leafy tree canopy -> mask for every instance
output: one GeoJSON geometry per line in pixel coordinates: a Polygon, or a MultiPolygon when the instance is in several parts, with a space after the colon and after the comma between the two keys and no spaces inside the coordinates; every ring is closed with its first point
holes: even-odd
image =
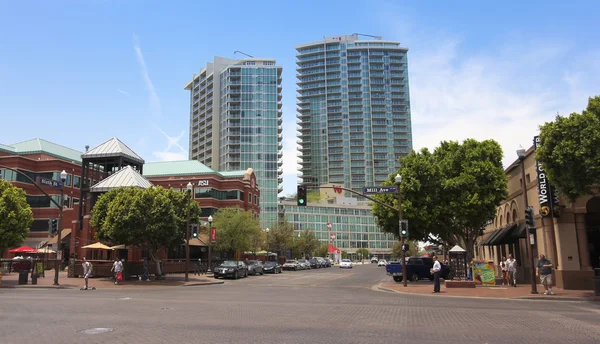
{"type": "MultiPolygon", "coordinates": [[[[395,185],[394,177],[399,173],[402,177],[400,188],[402,199],[403,218],[409,220],[409,239],[415,240],[459,244],[472,254],[474,242],[482,230],[486,222],[494,218],[496,207],[507,195],[506,177],[501,163],[502,150],[499,144],[493,140],[477,141],[473,139],[467,139],[462,144],[457,142],[444,142],[432,153],[425,149],[418,152],[413,152],[400,160],[402,167],[387,180],[383,185],[395,185]]],[[[373,213],[383,231],[399,236],[398,213],[378,204],[373,204],[373,213]]],[[[377,200],[398,208],[397,195],[376,195],[377,200]]]]}
{"type": "Polygon", "coordinates": [[[213,225],[216,229],[217,233],[217,241],[215,247],[218,250],[224,252],[249,251],[256,248],[257,238],[261,237],[261,230],[258,218],[250,211],[245,211],[237,207],[221,208],[213,217],[213,225]]]}
{"type": "Polygon", "coordinates": [[[283,221],[271,228],[267,236],[268,238],[268,247],[270,251],[275,252],[282,255],[286,249],[290,247],[293,241],[294,231],[294,225],[286,220],[283,221]]]}
{"type": "Polygon", "coordinates": [[[33,222],[33,216],[31,208],[27,202],[24,190],[14,186],[10,183],[0,179],[0,257],[4,250],[8,248],[20,246],[27,236],[30,227],[33,222]]]}
{"type": "Polygon", "coordinates": [[[540,127],[540,144],[536,151],[536,159],[542,164],[550,182],[565,196],[573,203],[580,196],[593,193],[592,189],[600,184],[600,95],[589,99],[587,109],[580,113],[573,113],[567,117],[558,115],[554,121],[546,123],[540,127]]]}

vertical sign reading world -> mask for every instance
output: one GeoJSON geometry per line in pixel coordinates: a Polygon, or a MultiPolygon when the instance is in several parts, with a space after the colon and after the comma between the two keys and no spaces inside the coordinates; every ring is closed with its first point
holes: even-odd
{"type": "MultiPolygon", "coordinates": [[[[538,187],[538,196],[540,207],[540,215],[545,218],[550,217],[559,217],[559,196],[556,190],[549,182],[542,163],[536,160],[537,183],[538,187]]],[[[539,136],[534,136],[534,152],[538,148],[540,141],[539,136]]]]}

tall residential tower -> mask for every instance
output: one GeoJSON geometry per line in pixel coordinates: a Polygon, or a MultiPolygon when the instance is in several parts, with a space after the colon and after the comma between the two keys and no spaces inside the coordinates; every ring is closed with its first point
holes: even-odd
{"type": "Polygon", "coordinates": [[[277,194],[281,192],[282,174],[282,94],[281,79],[282,67],[276,65],[276,61],[272,59],[255,59],[233,60],[215,56],[214,63],[208,63],[184,88],[190,91],[190,125],[189,158],[200,162],[221,172],[243,170],[253,167],[262,198],[253,202],[260,202],[261,226],[266,227],[276,223],[278,215],[277,194]]]}
{"type": "Polygon", "coordinates": [[[379,185],[398,168],[398,158],[407,155],[412,149],[411,121],[407,66],[407,48],[401,47],[399,42],[382,40],[380,36],[373,39],[360,40],[358,34],[344,36],[326,37],[321,41],[297,46],[298,119],[301,157],[300,168],[304,184],[319,185],[326,183],[342,184],[357,191],[366,186],[379,185]]]}

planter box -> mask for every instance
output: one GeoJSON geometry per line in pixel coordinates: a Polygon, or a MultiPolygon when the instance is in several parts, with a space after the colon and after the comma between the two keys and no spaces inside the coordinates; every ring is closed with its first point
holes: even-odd
{"type": "Polygon", "coordinates": [[[445,287],[448,288],[474,288],[476,287],[476,283],[472,281],[445,281],[445,287]]]}

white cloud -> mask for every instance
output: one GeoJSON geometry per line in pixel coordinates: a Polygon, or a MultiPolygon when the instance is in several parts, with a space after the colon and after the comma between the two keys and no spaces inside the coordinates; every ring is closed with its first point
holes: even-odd
{"type": "Polygon", "coordinates": [[[169,161],[186,160],[188,159],[188,155],[187,151],[183,148],[179,142],[183,137],[185,133],[185,130],[182,130],[180,134],[176,137],[173,137],[164,132],[159,126],[155,124],[156,129],[164,135],[167,140],[167,147],[161,151],[154,151],[153,155],[162,161],[169,161]],[[171,152],[172,148],[178,148],[179,152],[171,152]]]}
{"type": "Polygon", "coordinates": [[[176,161],[187,160],[188,158],[187,154],[178,152],[171,152],[160,151],[156,152],[152,152],[154,156],[161,161],[176,161]]]}
{"type": "Polygon", "coordinates": [[[118,93],[119,92],[125,95],[129,96],[129,93],[120,89],[118,89],[118,93]]]}
{"type": "Polygon", "coordinates": [[[559,41],[532,41],[513,36],[502,44],[491,44],[476,50],[466,48],[469,42],[462,38],[442,33],[411,30],[404,19],[386,16],[389,30],[385,38],[403,41],[403,45],[409,48],[408,63],[414,149],[425,147],[433,149],[443,140],[494,139],[500,143],[504,151],[503,163],[506,167],[516,159],[515,151],[520,144],[527,148],[532,145],[533,136],[537,135],[539,125],[553,120],[557,112],[565,114],[585,108],[588,97],[599,93],[598,85],[591,81],[600,79],[600,69],[581,60],[594,61],[590,56],[580,57],[569,45],[559,41]],[[402,21],[401,27],[394,25],[402,21]]]}
{"type": "Polygon", "coordinates": [[[153,115],[159,117],[162,115],[162,110],[160,100],[155,89],[153,84],[150,78],[147,66],[143,55],[141,49],[138,36],[134,34],[133,37],[134,44],[134,48],[140,68],[141,74],[149,94],[150,109],[151,109],[153,115]]]}

